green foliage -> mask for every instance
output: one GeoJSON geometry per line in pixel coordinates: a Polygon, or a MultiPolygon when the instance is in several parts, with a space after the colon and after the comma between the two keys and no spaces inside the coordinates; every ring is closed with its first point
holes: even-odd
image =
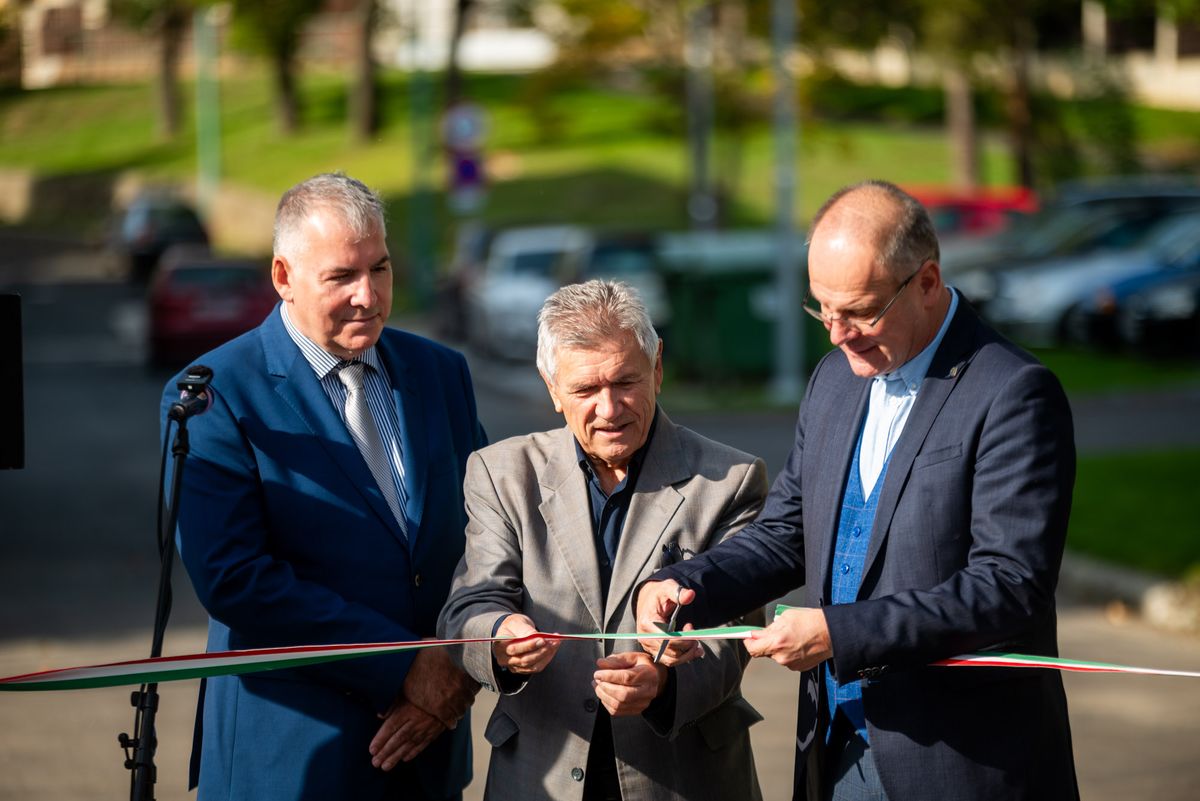
{"type": "Polygon", "coordinates": [[[1069,394],[1089,394],[1122,389],[1150,390],[1185,386],[1200,387],[1200,363],[1186,358],[1164,359],[1151,359],[1072,348],[1033,349],[1033,353],[1057,376],[1069,394]]]}
{"type": "Polygon", "coordinates": [[[322,0],[234,0],[234,44],[250,51],[280,56],[289,56],[295,52],[299,36],[305,24],[320,8],[322,0]]]}
{"type": "Polygon", "coordinates": [[[1196,520],[1193,500],[1195,477],[1200,474],[1200,450],[1139,453],[1080,457],[1067,548],[1138,569],[1175,577],[1195,574],[1200,561],[1200,538],[1195,536],[1196,520]]]}

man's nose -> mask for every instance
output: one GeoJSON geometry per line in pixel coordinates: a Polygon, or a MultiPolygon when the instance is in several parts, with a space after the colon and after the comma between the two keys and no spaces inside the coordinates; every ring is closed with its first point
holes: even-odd
{"type": "Polygon", "coordinates": [[[829,329],[830,342],[836,347],[839,347],[846,342],[856,338],[860,333],[858,329],[853,326],[847,324],[839,318],[834,318],[831,322],[829,329]]]}
{"type": "Polygon", "coordinates": [[[370,277],[370,273],[365,273],[355,280],[352,291],[351,302],[353,306],[361,308],[369,308],[373,306],[375,302],[375,292],[370,277]]]}
{"type": "Polygon", "coordinates": [[[615,419],[618,414],[618,410],[620,402],[613,387],[605,387],[600,390],[597,396],[596,414],[603,419],[611,421],[615,419]]]}

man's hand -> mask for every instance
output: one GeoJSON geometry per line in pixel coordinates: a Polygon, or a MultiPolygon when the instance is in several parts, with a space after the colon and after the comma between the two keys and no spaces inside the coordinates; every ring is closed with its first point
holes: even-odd
{"type": "Polygon", "coordinates": [[[597,660],[598,669],[594,674],[593,686],[597,696],[613,717],[637,715],[644,711],[661,692],[666,683],[667,669],[662,663],[652,664],[649,656],[641,652],[622,652],[597,660]]]}
{"type": "Polygon", "coordinates": [[[809,608],[793,608],[785,611],[776,617],[770,626],[761,631],[752,632],[744,642],[747,651],[754,657],[769,657],[778,663],[796,671],[806,670],[832,657],[832,648],[825,616],[822,610],[809,608]]]}
{"type": "Polygon", "coordinates": [[[402,697],[440,721],[446,728],[453,729],[471,706],[480,686],[452,661],[445,648],[423,648],[418,653],[406,677],[402,690],[402,697]]]}
{"type": "MultiPolygon", "coordinates": [[[[695,591],[682,588],[673,580],[647,582],[640,588],[637,599],[636,613],[638,633],[657,634],[663,630],[658,624],[667,624],[677,605],[687,605],[696,598],[695,591]]],[[[668,667],[682,664],[703,656],[703,646],[697,641],[669,637],[667,646],[658,663],[668,667]]],[[[652,656],[657,654],[663,638],[639,639],[644,650],[652,656]]],[[[690,630],[694,627],[689,622],[681,630],[690,630]]]]}
{"type": "Polygon", "coordinates": [[[398,700],[386,714],[380,716],[384,721],[369,746],[369,751],[372,756],[372,765],[388,772],[400,762],[408,762],[414,758],[439,735],[447,729],[442,722],[409,701],[398,700]]]}
{"type": "MultiPolygon", "coordinates": [[[[546,668],[556,653],[561,641],[537,637],[517,642],[509,641],[500,641],[493,644],[493,653],[498,664],[513,673],[526,675],[540,672],[546,668]]],[[[501,624],[495,633],[499,637],[507,637],[520,638],[539,633],[530,617],[519,614],[510,614],[501,624]]]]}

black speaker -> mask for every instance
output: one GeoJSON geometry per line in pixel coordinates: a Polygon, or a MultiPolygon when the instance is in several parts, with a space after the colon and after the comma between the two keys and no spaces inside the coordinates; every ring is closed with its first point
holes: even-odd
{"type": "Polygon", "coordinates": [[[0,292],[0,469],[19,469],[24,467],[24,414],[23,391],[22,329],[20,295],[0,292]]]}

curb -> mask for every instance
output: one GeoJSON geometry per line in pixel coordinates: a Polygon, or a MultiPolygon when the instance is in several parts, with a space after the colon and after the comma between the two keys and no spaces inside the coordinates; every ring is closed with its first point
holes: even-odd
{"type": "Polygon", "coordinates": [[[1200,635],[1200,589],[1193,585],[1167,580],[1159,576],[1119,566],[1077,553],[1067,552],[1064,556],[1059,578],[1058,588],[1061,596],[1071,602],[1102,604],[1122,604],[1141,616],[1148,625],[1168,631],[1200,635]]]}

